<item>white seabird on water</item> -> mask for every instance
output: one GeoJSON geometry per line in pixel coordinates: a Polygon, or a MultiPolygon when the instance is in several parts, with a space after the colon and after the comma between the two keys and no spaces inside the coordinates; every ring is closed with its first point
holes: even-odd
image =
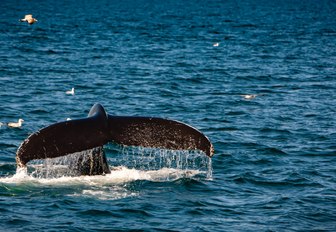
{"type": "Polygon", "coordinates": [[[253,99],[258,96],[256,95],[258,94],[247,94],[245,95],[240,95],[245,99],[253,99]]]}
{"type": "Polygon", "coordinates": [[[217,47],[221,44],[217,42],[212,45],[215,47],[217,47]]]}
{"type": "Polygon", "coordinates": [[[66,91],[66,94],[70,95],[74,95],[75,93],[75,89],[74,88],[70,89],[72,90],[66,91]]]}
{"type": "Polygon", "coordinates": [[[32,24],[33,24],[39,20],[36,20],[35,17],[34,19],[30,13],[29,15],[25,15],[25,17],[24,18],[19,20],[21,22],[29,22],[27,23],[31,25],[32,24]]]}
{"type": "Polygon", "coordinates": [[[23,119],[19,119],[18,122],[14,123],[16,122],[11,122],[7,124],[8,126],[9,127],[18,128],[22,126],[22,123],[25,121],[23,119]]]}

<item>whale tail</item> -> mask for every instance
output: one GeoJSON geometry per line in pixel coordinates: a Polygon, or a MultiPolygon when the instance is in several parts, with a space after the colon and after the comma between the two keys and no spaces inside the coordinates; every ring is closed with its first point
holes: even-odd
{"type": "Polygon", "coordinates": [[[207,156],[212,157],[213,153],[213,146],[207,137],[202,133],[196,129],[188,125],[178,121],[160,118],[150,117],[136,117],[114,116],[108,115],[108,119],[109,139],[119,144],[130,146],[135,146],[161,148],[175,150],[200,150],[206,153],[207,156]]]}
{"type": "Polygon", "coordinates": [[[128,146],[137,146],[178,150],[202,150],[207,156],[212,157],[213,153],[213,146],[207,137],[202,133],[196,129],[184,123],[167,119],[148,117],[139,117],[117,116],[108,115],[104,109],[100,104],[95,104],[91,109],[87,118],[67,121],[56,123],[42,129],[32,134],[26,139],[23,142],[18,149],[16,155],[16,159],[17,165],[23,167],[31,160],[38,159],[54,158],[82,151],[100,147],[109,142],[113,142],[128,146]]]}

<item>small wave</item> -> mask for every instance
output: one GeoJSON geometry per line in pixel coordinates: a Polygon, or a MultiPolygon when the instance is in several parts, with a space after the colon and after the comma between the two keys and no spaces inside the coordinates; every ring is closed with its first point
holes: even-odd
{"type": "Polygon", "coordinates": [[[315,181],[308,179],[297,173],[290,171],[288,172],[284,172],[282,173],[283,177],[275,178],[271,175],[267,176],[268,175],[258,175],[255,173],[248,172],[243,174],[238,175],[233,178],[233,181],[240,184],[248,184],[246,183],[252,184],[258,186],[269,188],[284,188],[289,187],[287,188],[304,187],[323,187],[323,185],[315,181]]]}
{"type": "Polygon", "coordinates": [[[108,210],[103,210],[91,209],[89,210],[85,210],[77,213],[77,214],[85,216],[87,216],[92,217],[90,216],[95,215],[95,217],[107,217],[116,216],[115,214],[108,210]]]}
{"type": "Polygon", "coordinates": [[[240,24],[234,25],[231,27],[238,28],[256,28],[257,26],[257,25],[249,23],[244,23],[246,24],[240,24]]]}
{"type": "Polygon", "coordinates": [[[31,221],[26,220],[22,219],[13,218],[7,221],[7,223],[11,225],[19,225],[21,226],[27,224],[31,224],[31,221]]]}
{"type": "Polygon", "coordinates": [[[263,127],[265,128],[261,128],[259,131],[262,133],[275,134],[279,134],[283,133],[288,134],[292,134],[289,130],[283,129],[273,128],[267,127],[263,127]]]}
{"type": "Polygon", "coordinates": [[[266,154],[277,155],[287,155],[287,153],[279,148],[272,147],[269,147],[261,149],[262,152],[266,154]]]}
{"type": "MultiPolygon", "coordinates": [[[[28,113],[32,114],[41,115],[50,113],[49,112],[49,111],[42,109],[34,109],[36,110],[32,110],[28,113]]],[[[41,92],[43,91],[39,92],[35,92],[35,94],[43,93],[41,92]]]]}
{"type": "Polygon", "coordinates": [[[4,173],[11,173],[15,172],[15,170],[16,166],[14,164],[8,163],[0,163],[0,175],[2,175],[4,173]]]}

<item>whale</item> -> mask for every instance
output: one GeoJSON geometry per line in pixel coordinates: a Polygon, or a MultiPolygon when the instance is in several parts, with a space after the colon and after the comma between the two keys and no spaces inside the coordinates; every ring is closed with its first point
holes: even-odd
{"type": "Polygon", "coordinates": [[[16,161],[17,167],[26,167],[28,162],[32,160],[40,160],[60,157],[75,153],[81,153],[80,157],[74,168],[78,170],[79,175],[100,175],[110,173],[109,167],[104,150],[104,145],[110,142],[126,146],[136,146],[148,148],[158,148],[174,150],[198,150],[204,153],[211,158],[214,153],[214,148],[208,137],[194,127],[179,121],[169,119],[154,117],[126,116],[116,116],[108,114],[101,104],[97,103],[92,106],[87,117],[85,118],[62,121],[43,128],[29,135],[21,144],[17,150],[16,155],[16,161]]]}

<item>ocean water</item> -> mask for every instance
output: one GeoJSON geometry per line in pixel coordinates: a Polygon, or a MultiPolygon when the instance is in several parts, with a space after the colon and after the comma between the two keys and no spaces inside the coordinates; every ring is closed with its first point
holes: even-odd
{"type": "Polygon", "coordinates": [[[16,129],[0,126],[0,231],[212,231],[336,231],[336,2],[331,0],[313,1],[284,0],[278,1],[249,0],[243,1],[224,0],[202,1],[153,0],[115,1],[101,0],[91,1],[21,1],[1,0],[0,5],[0,122],[4,123],[24,119],[23,127],[16,129]],[[110,143],[105,148],[112,173],[104,176],[56,176],[51,173],[59,166],[42,165],[48,171],[35,172],[41,165],[31,164],[32,172],[16,172],[15,153],[21,142],[30,134],[54,122],[86,117],[93,103],[101,103],[109,114],[162,117],[181,121],[196,127],[209,137],[215,148],[215,156],[210,160],[200,153],[125,148],[110,143]],[[17,21],[26,14],[32,14],[39,21],[32,25],[17,21]],[[64,94],[74,86],[75,96],[64,94]],[[256,98],[244,99],[245,94],[256,94],[256,98]]]}

